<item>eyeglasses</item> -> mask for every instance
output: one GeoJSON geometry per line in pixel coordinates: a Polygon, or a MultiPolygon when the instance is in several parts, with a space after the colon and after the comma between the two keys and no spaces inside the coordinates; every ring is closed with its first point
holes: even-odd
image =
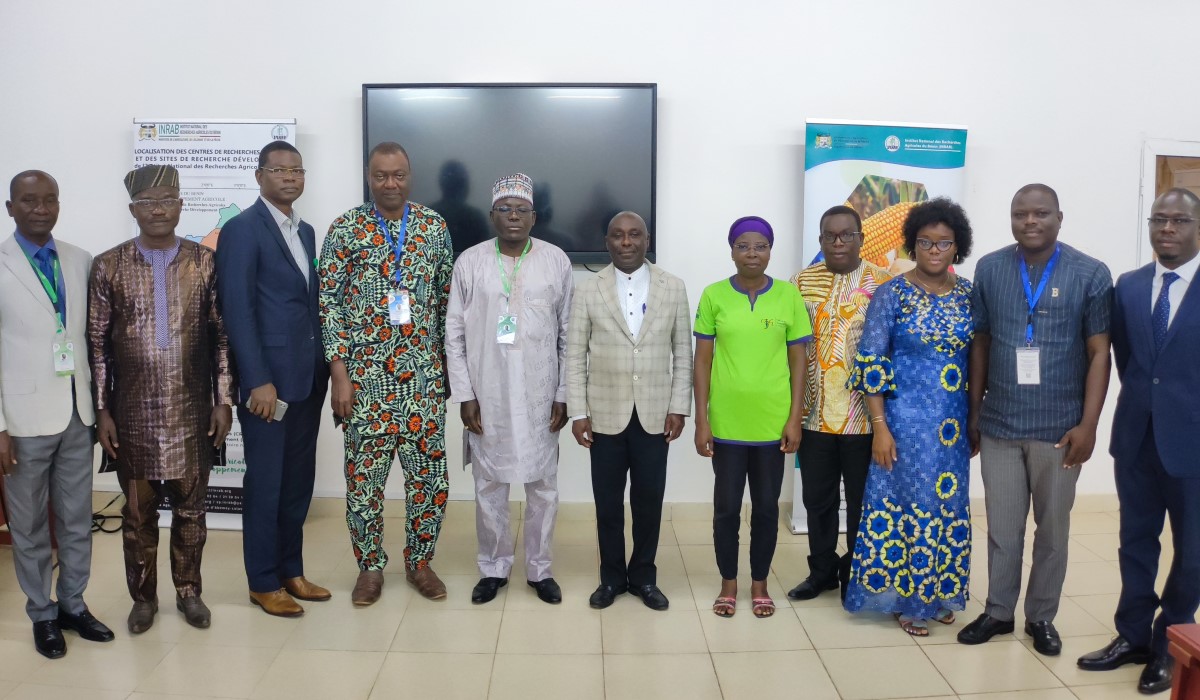
{"type": "Polygon", "coordinates": [[[1159,229],[1164,227],[1169,223],[1175,227],[1181,228],[1197,221],[1197,218],[1183,217],[1169,217],[1155,216],[1147,219],[1151,228],[1159,229]]]}
{"type": "Polygon", "coordinates": [[[828,232],[820,234],[820,240],[824,243],[829,243],[840,242],[849,244],[854,241],[857,237],[862,236],[862,231],[843,231],[845,232],[834,233],[828,232]]]}
{"type": "Polygon", "coordinates": [[[521,216],[526,216],[534,212],[534,209],[527,207],[511,207],[506,205],[502,205],[493,208],[493,211],[500,214],[508,214],[514,212],[518,213],[521,216]]]}
{"type": "Polygon", "coordinates": [[[274,176],[289,177],[304,177],[306,173],[306,169],[302,168],[264,168],[260,168],[261,171],[274,176]]]}
{"type": "Polygon", "coordinates": [[[744,253],[752,250],[757,253],[764,253],[770,251],[770,245],[762,243],[751,246],[750,244],[742,243],[735,243],[733,249],[740,253],[744,253]]]}
{"type": "Polygon", "coordinates": [[[955,245],[955,241],[947,239],[940,240],[936,242],[928,239],[918,238],[916,241],[917,247],[923,250],[930,250],[936,246],[937,250],[945,252],[955,245]]]}
{"type": "Polygon", "coordinates": [[[163,199],[140,199],[132,201],[132,205],[142,211],[152,211],[159,207],[165,210],[169,210],[174,209],[180,206],[182,202],[182,198],[165,198],[163,199]]]}

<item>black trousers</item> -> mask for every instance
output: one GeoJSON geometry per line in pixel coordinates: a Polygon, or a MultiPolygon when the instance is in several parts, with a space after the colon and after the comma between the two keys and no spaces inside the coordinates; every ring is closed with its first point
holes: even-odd
{"type": "Polygon", "coordinates": [[[656,584],[655,560],[659,539],[663,500],[665,491],[668,445],[662,433],[648,433],[642,428],[635,409],[626,430],[614,435],[594,433],[590,451],[592,484],[595,498],[600,562],[601,584],[619,587],[656,584]],[[632,519],[633,548],[627,564],[625,557],[624,516],[624,498],[627,476],[632,519]]]}
{"type": "Polygon", "coordinates": [[[752,508],[750,523],[750,558],[752,579],[758,581],[765,580],[769,573],[778,538],[779,509],[778,505],[784,473],[784,454],[777,443],[762,446],[729,444],[714,441],[712,461],[715,475],[714,494],[714,545],[718,567],[723,579],[736,579],[738,571],[739,537],[742,504],[745,487],[749,483],[752,508]]]}
{"type": "Polygon", "coordinates": [[[810,553],[808,560],[811,578],[820,585],[836,580],[846,582],[849,578],[851,557],[861,516],[864,491],[871,457],[873,435],[844,435],[804,430],[799,452],[803,504],[806,510],[810,553]],[[847,507],[846,554],[840,558],[836,552],[839,527],[840,485],[844,481],[847,507]]]}

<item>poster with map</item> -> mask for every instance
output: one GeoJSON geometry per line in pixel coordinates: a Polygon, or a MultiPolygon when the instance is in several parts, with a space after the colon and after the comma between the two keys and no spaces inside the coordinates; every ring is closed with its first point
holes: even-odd
{"type": "MultiPolygon", "coordinates": [[[[253,203],[259,194],[255,177],[258,153],[269,141],[280,140],[295,144],[296,119],[152,119],[134,118],[133,123],[133,166],[168,164],[179,170],[183,208],[176,234],[216,250],[223,225],[253,203]]],[[[235,412],[233,425],[224,449],[215,460],[206,499],[209,528],[241,529],[242,483],[245,467],[242,433],[235,412]]],[[[165,520],[160,518],[160,525],[169,524],[169,505],[164,498],[165,520]]],[[[136,222],[130,235],[137,235],[136,222]]]]}

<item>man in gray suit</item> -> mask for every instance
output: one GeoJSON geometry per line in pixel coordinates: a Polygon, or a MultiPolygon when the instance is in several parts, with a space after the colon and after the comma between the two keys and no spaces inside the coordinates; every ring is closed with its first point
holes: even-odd
{"type": "Polygon", "coordinates": [[[670,603],[656,584],[655,556],[658,543],[669,443],[679,436],[690,413],[692,368],[690,311],[683,281],[645,260],[650,235],[640,215],[628,211],[617,214],[609,223],[605,241],[613,263],[577,287],[568,328],[567,365],[568,412],[573,418],[572,433],[579,444],[590,450],[592,482],[596,504],[601,583],[588,602],[596,609],[610,607],[616,596],[627,591],[641,598],[646,607],[665,611],[670,603]],[[624,525],[624,495],[628,473],[634,545],[628,563],[625,558],[624,525]]]}
{"type": "Polygon", "coordinates": [[[113,633],[91,615],[82,597],[90,574],[91,557],[93,426],[91,379],[86,350],[87,287],[91,255],[51,235],[59,214],[58,185],[52,177],[41,171],[25,171],[12,178],[6,209],[17,225],[14,235],[0,242],[0,459],[17,579],[26,597],[37,652],[51,659],[61,658],[67,652],[62,629],[75,630],[83,639],[104,642],[114,639],[113,633]],[[58,550],[57,602],[52,599],[53,564],[48,505],[52,504],[58,550]]]}

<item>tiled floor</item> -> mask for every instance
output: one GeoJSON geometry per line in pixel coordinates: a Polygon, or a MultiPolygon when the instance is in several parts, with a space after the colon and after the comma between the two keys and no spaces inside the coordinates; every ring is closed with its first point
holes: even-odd
{"type": "MultiPolygon", "coordinates": [[[[590,610],[586,600],[596,584],[597,551],[590,504],[564,504],[556,533],[555,573],[565,592],[562,606],[546,606],[517,578],[489,605],[472,606],[468,595],[475,581],[473,503],[452,502],[434,565],[451,591],[448,600],[430,603],[406,586],[398,559],[388,571],[382,601],[370,608],[354,609],[348,599],[356,573],[338,500],[316,501],[305,533],[308,577],[335,590],[332,602],[305,604],[308,612],[299,619],[270,618],[248,604],[242,566],[240,533],[211,531],[203,567],[206,599],[214,614],[211,630],[192,630],[168,603],[149,632],[132,639],[123,626],[130,605],[124,586],[119,534],[97,534],[88,600],[93,611],[117,631],[118,640],[106,645],[85,642],[68,632],[69,653],[63,660],[47,661],[34,652],[8,548],[0,546],[0,699],[302,698],[337,699],[397,698],[708,699],[948,697],[1043,700],[1134,698],[1138,667],[1093,674],[1077,671],[1073,659],[1110,639],[1118,585],[1115,498],[1081,496],[1073,517],[1070,566],[1057,625],[1064,637],[1064,653],[1056,659],[1036,655],[1024,634],[1006,635],[978,648],[953,643],[958,628],[983,610],[980,601],[986,594],[986,520],[977,506],[972,600],[958,622],[919,640],[908,637],[887,617],[845,614],[833,592],[808,602],[789,605],[783,593],[806,575],[806,538],[782,533],[769,586],[781,607],[773,619],[755,620],[743,598],[733,619],[718,619],[709,610],[719,584],[711,546],[711,508],[689,503],[666,508],[659,553],[660,585],[671,600],[671,610],[657,614],[626,595],[605,611],[590,610]]],[[[401,503],[389,503],[388,539],[393,555],[402,549],[401,503]]],[[[160,548],[160,595],[167,602],[172,596],[166,545],[160,548]]]]}

